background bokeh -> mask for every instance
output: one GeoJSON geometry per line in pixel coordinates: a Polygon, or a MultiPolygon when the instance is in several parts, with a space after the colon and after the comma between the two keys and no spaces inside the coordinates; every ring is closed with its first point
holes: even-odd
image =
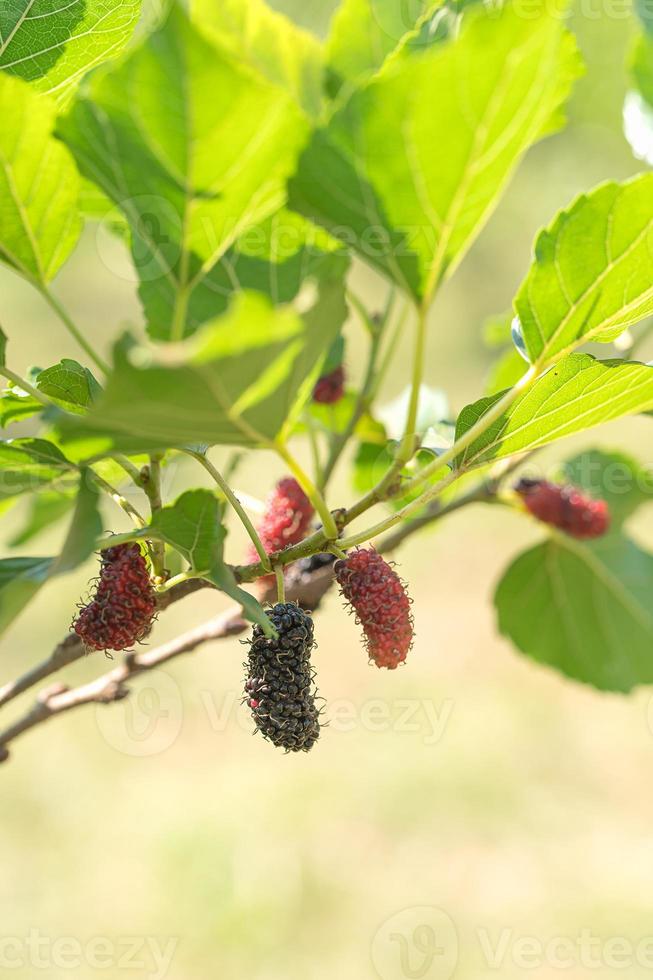
{"type": "MultiPolygon", "coordinates": [[[[401,551],[401,566],[414,594],[417,643],[406,668],[392,675],[368,668],[354,624],[332,594],[319,614],[317,664],[330,724],[312,755],[287,758],[251,734],[240,699],[243,652],[237,640],[217,643],[135,684],[131,701],[64,717],[18,741],[10,764],[0,769],[3,832],[0,838],[0,939],[16,939],[14,977],[166,976],[170,980],[360,980],[520,978],[648,976],[653,968],[651,920],[653,709],[647,690],[627,698],[596,693],[525,660],[496,634],[491,598],[495,583],[513,554],[540,535],[531,523],[499,508],[476,508],[456,516],[401,551]],[[538,955],[538,947],[558,937],[568,941],[538,955]],[[80,943],[83,965],[70,965],[80,943]],[[430,958],[431,927],[439,950],[430,958]]],[[[586,0],[573,19],[588,67],[571,103],[569,128],[531,151],[498,212],[434,310],[428,351],[428,383],[446,388],[455,411],[481,392],[491,357],[480,340],[483,319],[507,308],[529,261],[533,235],[572,196],[606,178],[625,178],[639,169],[622,135],[621,108],[627,85],[626,58],[635,27],[630,17],[610,16],[586,0]]],[[[141,322],[128,262],[118,247],[91,226],[55,288],[98,346],[106,347],[121,326],[141,322]]],[[[44,656],[64,631],[94,569],[91,565],[45,589],[1,642],[0,684],[44,656]]],[[[30,287],[2,268],[0,313],[17,370],[79,353],[30,287]]],[[[650,421],[633,418],[549,453],[549,460],[586,445],[629,448],[650,464],[650,421]]],[[[227,605],[214,595],[200,595],[178,605],[160,621],[153,641],[163,641],[227,605]]],[[[240,471],[239,487],[258,495],[281,473],[273,458],[257,454],[240,471]]],[[[320,32],[335,5],[329,0],[275,0],[275,5],[320,32]]],[[[386,288],[371,272],[356,268],[355,287],[373,305],[381,302],[386,288]]],[[[398,358],[383,397],[394,398],[408,378],[407,347],[398,358]]],[[[365,343],[353,323],[348,325],[350,374],[356,378],[365,343]]],[[[170,494],[204,477],[187,465],[168,473],[170,494]]],[[[98,654],[67,673],[67,681],[90,677],[106,666],[98,654]]],[[[632,529],[640,540],[653,543],[653,521],[644,509],[632,529]]],[[[31,551],[47,553],[61,540],[61,527],[37,541],[31,551]]],[[[333,490],[334,504],[351,494],[345,465],[333,490]]],[[[22,512],[16,508],[0,522],[2,538],[10,537],[22,512]]],[[[243,537],[235,528],[229,543],[234,559],[242,555],[243,537]]],[[[105,519],[118,530],[122,515],[107,510],[105,519]]]]}

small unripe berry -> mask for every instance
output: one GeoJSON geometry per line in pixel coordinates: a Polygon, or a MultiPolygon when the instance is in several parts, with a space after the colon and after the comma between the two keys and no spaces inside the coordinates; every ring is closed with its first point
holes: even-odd
{"type": "Polygon", "coordinates": [[[610,512],[605,500],[593,499],[574,486],[553,484],[544,480],[523,479],[516,484],[515,489],[529,512],[540,521],[555,527],[578,539],[590,539],[600,537],[606,533],[610,525],[610,512]]]}
{"type": "Polygon", "coordinates": [[[317,382],[313,391],[313,401],[319,404],[330,405],[335,404],[343,398],[345,391],[345,372],[344,365],[341,364],[330,372],[321,377],[317,382]]]}
{"type": "Polygon", "coordinates": [[[314,670],[310,658],[314,643],[313,621],[310,616],[294,603],[279,603],[266,613],[278,635],[276,639],[268,638],[259,625],[254,625],[246,668],[245,699],[251,711],[257,729],[267,740],[289,752],[309,751],[320,736],[319,712],[315,702],[314,670]]]}
{"type": "Polygon", "coordinates": [[[343,595],[355,612],[357,621],[363,626],[368,654],[377,666],[393,669],[405,661],[413,641],[413,621],[411,613],[411,602],[403,582],[394,570],[375,549],[359,549],[348,554],[346,558],[335,563],[335,574],[343,595]]]}
{"type": "Polygon", "coordinates": [[[81,611],[73,625],[73,629],[89,648],[96,650],[128,650],[149,635],[157,608],[156,597],[146,562],[137,544],[125,544],[102,551],[100,575],[95,596],[81,611]]]}

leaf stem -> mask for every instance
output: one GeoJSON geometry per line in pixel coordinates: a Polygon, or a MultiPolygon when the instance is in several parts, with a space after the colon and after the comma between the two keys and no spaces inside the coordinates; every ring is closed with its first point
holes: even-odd
{"type": "Polygon", "coordinates": [[[129,475],[132,480],[139,488],[144,489],[144,482],[141,470],[126,457],[121,454],[115,454],[112,458],[116,461],[121,468],[129,475]]]}
{"type": "Polygon", "coordinates": [[[411,392],[403,439],[397,454],[397,460],[407,464],[415,453],[418,437],[416,432],[421,388],[423,378],[428,314],[428,307],[423,304],[418,308],[412,374],[411,392]]]}
{"type": "Polygon", "coordinates": [[[171,334],[170,338],[172,342],[179,342],[184,339],[189,299],[189,292],[188,287],[178,289],[175,303],[173,321],[171,328],[171,334]]]}
{"type": "Polygon", "coordinates": [[[49,408],[54,404],[47,396],[3,364],[0,368],[0,376],[2,376],[24,391],[40,403],[45,407],[49,408]]]}
{"type": "Polygon", "coordinates": [[[92,476],[97,485],[114,500],[114,501],[133,521],[138,528],[142,528],[146,526],[146,521],[139,512],[119,491],[93,470],[91,469],[92,476]]]}
{"type": "Polygon", "coordinates": [[[324,482],[323,469],[321,464],[319,447],[315,427],[309,411],[304,412],[304,421],[306,428],[310,445],[316,484],[323,489],[324,482]]]}
{"type": "Polygon", "coordinates": [[[257,531],[244,508],[222,475],[204,454],[188,449],[181,450],[193,458],[203,466],[219,487],[231,505],[243,524],[258,554],[265,571],[269,573],[271,569],[269,557],[259,536],[257,531]]]}
{"type": "MultiPolygon", "coordinates": [[[[401,494],[407,494],[444,468],[457,460],[461,453],[489,429],[538,377],[538,369],[533,365],[516,385],[501,398],[443,454],[421,471],[416,477],[401,488],[401,494]]],[[[348,548],[365,542],[388,530],[410,517],[436,498],[465,472],[462,467],[456,470],[452,470],[435,485],[427,488],[420,496],[383,521],[364,531],[343,539],[339,543],[341,547],[348,548]]]]}
{"type": "Polygon", "coordinates": [[[336,540],[338,536],[338,530],[333,517],[322,495],[298,462],[293,456],[284,443],[277,441],[274,445],[275,450],[288,466],[294,476],[312,503],[322,522],[325,534],[328,540],[336,540]]]}
{"type": "Polygon", "coordinates": [[[106,375],[110,372],[109,366],[95,351],[92,346],[84,336],[82,332],[75,324],[65,309],[44,283],[40,283],[38,288],[44,298],[63,323],[71,335],[99,369],[106,375]]]}
{"type": "Polygon", "coordinates": [[[462,453],[490,428],[538,378],[542,372],[534,364],[513,387],[478,419],[451,447],[430,464],[422,469],[402,490],[408,493],[417,488],[444,467],[455,462],[458,456],[462,453]]]}
{"type": "Polygon", "coordinates": [[[398,344],[401,338],[406,319],[411,308],[411,304],[407,301],[403,306],[396,324],[392,331],[388,345],[375,376],[370,392],[370,403],[375,399],[394,359],[398,344]]]}
{"type": "MultiPolygon", "coordinates": [[[[156,453],[149,456],[149,464],[143,475],[139,474],[142,487],[149,500],[152,519],[162,508],[161,485],[161,466],[162,454],[156,453]]],[[[151,547],[152,564],[155,576],[160,579],[165,579],[166,575],[165,566],[165,542],[153,539],[151,547]]]]}
{"type": "Polygon", "coordinates": [[[163,594],[170,591],[177,586],[183,583],[191,580],[197,578],[196,574],[192,572],[183,572],[170,578],[163,584],[156,588],[157,594],[163,594]]]}
{"type": "Polygon", "coordinates": [[[366,372],[358,397],[356,405],[344,431],[334,438],[327,461],[323,469],[320,486],[323,493],[328,484],[343,452],[354,432],[358,423],[371,404],[371,395],[375,380],[376,370],[383,332],[382,327],[372,332],[366,372]]]}

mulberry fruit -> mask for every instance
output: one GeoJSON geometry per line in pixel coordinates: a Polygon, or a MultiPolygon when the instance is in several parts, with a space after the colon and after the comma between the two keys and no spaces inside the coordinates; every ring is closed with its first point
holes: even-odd
{"type": "Polygon", "coordinates": [[[346,558],[335,563],[335,573],[343,596],[351,605],[364,631],[367,649],[370,657],[378,667],[393,669],[405,661],[413,641],[413,622],[411,612],[411,602],[404,584],[392,567],[373,549],[360,549],[350,553],[346,558]]]}
{"type": "MultiPolygon", "coordinates": [[[[258,531],[262,543],[267,553],[271,554],[301,541],[310,527],[314,512],[312,505],[295,478],[287,477],[279,482],[268,499],[266,513],[258,531]]],[[[250,561],[258,561],[258,556],[253,546],[250,552],[250,561]]]]}
{"type": "Polygon", "coordinates": [[[319,378],[313,390],[313,401],[318,404],[329,405],[335,404],[343,398],[345,391],[345,373],[344,366],[341,364],[332,371],[319,378]]]}
{"type": "Polygon", "coordinates": [[[522,479],[515,487],[525,506],[532,515],[541,521],[553,526],[578,539],[590,539],[602,536],[608,530],[610,523],[610,513],[606,501],[591,498],[574,486],[553,484],[543,480],[522,479]]]}
{"type": "Polygon", "coordinates": [[[147,564],[137,544],[124,544],[102,551],[100,575],[96,593],[91,602],[83,608],[73,625],[73,629],[89,648],[96,650],[127,650],[143,640],[150,632],[156,610],[156,596],[151,582],[147,564]]]}
{"type": "Polygon", "coordinates": [[[316,691],[314,681],[314,670],[310,658],[314,643],[313,621],[309,615],[293,603],[278,603],[267,614],[278,635],[276,639],[267,638],[259,625],[254,626],[246,668],[245,699],[252,713],[257,729],[267,740],[289,752],[309,751],[317,741],[320,733],[319,712],[316,706],[316,691]]]}

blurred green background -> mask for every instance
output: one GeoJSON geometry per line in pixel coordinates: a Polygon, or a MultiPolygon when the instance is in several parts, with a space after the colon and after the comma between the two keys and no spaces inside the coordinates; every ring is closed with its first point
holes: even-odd
{"type": "MultiPolygon", "coordinates": [[[[491,597],[495,583],[513,554],[540,535],[531,523],[501,510],[477,508],[454,517],[401,551],[401,570],[413,593],[418,641],[406,667],[394,675],[368,668],[355,625],[332,594],[319,614],[317,664],[330,724],[311,756],[287,757],[251,734],[240,700],[243,651],[237,640],[218,643],[135,683],[132,700],[106,708],[86,708],[17,741],[11,763],[0,770],[4,832],[0,840],[0,936],[7,975],[26,977],[166,976],[170,980],[293,980],[518,977],[645,977],[653,970],[650,909],[653,737],[653,705],[647,690],[628,698],[598,694],[528,662],[496,636],[491,597]],[[538,955],[537,948],[558,937],[569,941],[538,955]],[[629,943],[640,952],[623,962],[629,943]]],[[[635,27],[630,17],[609,16],[586,0],[573,19],[588,68],[570,107],[570,127],[531,152],[497,214],[433,312],[427,381],[448,391],[455,411],[482,392],[491,357],[480,342],[485,317],[506,309],[527,266],[535,231],[576,194],[607,178],[625,178],[639,169],[622,135],[621,106],[628,82],[625,62],[635,27]]],[[[141,323],[130,265],[116,243],[91,226],[55,288],[77,319],[105,349],[121,325],[141,323]]],[[[43,657],[65,631],[94,571],[93,564],[45,589],[2,641],[0,685],[43,657]]],[[[30,288],[3,268],[0,272],[1,315],[17,371],[79,353],[30,288]]],[[[632,449],[647,463],[651,421],[634,418],[549,453],[549,460],[591,444],[632,449]]],[[[215,595],[198,595],[177,606],[158,624],[153,641],[159,643],[227,606],[215,595]]],[[[334,5],[330,0],[275,0],[275,5],[316,30],[324,30],[334,5]]],[[[273,459],[253,456],[239,475],[238,488],[260,495],[281,472],[273,459]]],[[[355,269],[356,288],[373,306],[381,302],[386,288],[370,271],[355,269]]],[[[408,349],[402,351],[383,396],[390,399],[406,385],[408,349]]],[[[350,375],[355,378],[365,345],[354,323],[348,325],[350,375]]],[[[69,682],[93,676],[110,665],[97,654],[65,675],[69,682]]],[[[186,465],[168,474],[169,494],[204,478],[186,465]]],[[[651,545],[653,523],[644,509],[632,533],[651,545]]],[[[337,505],[351,494],[344,466],[332,497],[337,505]]],[[[46,554],[62,537],[59,527],[31,549],[46,554]]],[[[0,523],[5,540],[15,531],[19,508],[0,523]]],[[[229,554],[239,559],[245,542],[234,529],[229,554]]],[[[107,526],[122,528],[121,513],[106,511],[107,526]]],[[[8,718],[29,704],[29,698],[5,710],[8,718]]]]}

